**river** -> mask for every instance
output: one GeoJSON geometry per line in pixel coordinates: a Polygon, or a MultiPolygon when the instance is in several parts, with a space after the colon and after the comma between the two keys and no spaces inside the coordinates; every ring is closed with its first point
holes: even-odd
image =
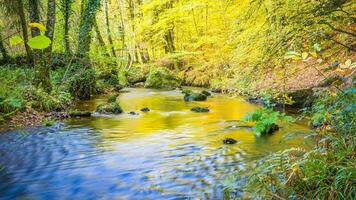
{"type": "MultiPolygon", "coordinates": [[[[11,131],[0,134],[0,199],[131,199],[223,199],[222,181],[239,171],[252,169],[254,161],[271,153],[292,147],[299,147],[305,145],[305,137],[310,131],[304,123],[297,123],[284,126],[271,136],[256,137],[251,130],[233,126],[245,113],[256,110],[259,106],[245,102],[242,98],[219,94],[215,94],[205,102],[184,102],[182,94],[177,90],[170,91],[149,89],[124,89],[128,92],[120,94],[119,101],[126,114],[114,116],[95,115],[89,118],[71,119],[53,126],[11,131]],[[205,106],[210,108],[210,113],[194,113],[189,110],[195,106],[205,106]],[[239,140],[236,145],[224,145],[222,140],[227,137],[239,140]],[[146,114],[138,110],[146,106],[152,110],[146,114]],[[137,111],[140,115],[129,115],[130,111],[137,111]]],[[[106,101],[106,96],[99,96],[93,100],[80,102],[77,109],[93,111],[98,104],[106,101]]]]}

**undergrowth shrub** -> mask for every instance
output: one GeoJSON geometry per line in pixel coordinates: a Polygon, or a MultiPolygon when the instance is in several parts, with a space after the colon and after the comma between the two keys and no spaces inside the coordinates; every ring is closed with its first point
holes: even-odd
{"type": "Polygon", "coordinates": [[[145,85],[145,87],[156,88],[172,88],[176,87],[180,85],[180,80],[175,76],[174,76],[172,72],[165,68],[151,68],[150,72],[147,78],[145,85]]]}
{"type": "Polygon", "coordinates": [[[86,100],[90,99],[93,94],[95,93],[96,83],[96,77],[95,70],[93,69],[78,69],[76,73],[68,79],[68,89],[70,93],[74,98],[82,100],[86,100]]]}
{"type": "Polygon", "coordinates": [[[45,111],[60,110],[61,106],[60,101],[56,98],[52,96],[43,90],[44,89],[32,87],[29,87],[24,90],[23,95],[26,100],[27,102],[28,100],[29,105],[36,110],[41,111],[45,111]]]}
{"type": "MultiPolygon", "coordinates": [[[[355,152],[356,114],[356,106],[355,102],[356,96],[355,79],[353,86],[337,93],[331,92],[325,96],[321,96],[314,104],[311,111],[311,118],[313,123],[317,123],[319,128],[316,130],[320,139],[314,149],[308,150],[301,148],[295,148],[275,153],[261,160],[255,169],[246,173],[247,182],[243,190],[249,197],[259,199],[353,199],[356,195],[356,175],[355,164],[356,156],[355,152]]],[[[235,187],[236,191],[242,188],[235,187]]]]}

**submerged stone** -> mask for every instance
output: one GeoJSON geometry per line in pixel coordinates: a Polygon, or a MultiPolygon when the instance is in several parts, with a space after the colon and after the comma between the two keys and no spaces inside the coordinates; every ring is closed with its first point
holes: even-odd
{"type": "Polygon", "coordinates": [[[151,110],[147,107],[143,108],[139,111],[145,112],[149,112],[151,110]]]}
{"type": "Polygon", "coordinates": [[[237,142],[237,140],[230,138],[225,138],[223,141],[224,144],[236,144],[237,142]]]}
{"type": "Polygon", "coordinates": [[[193,107],[191,110],[191,111],[201,113],[205,112],[209,112],[210,110],[208,108],[198,107],[193,107]]]}
{"type": "Polygon", "coordinates": [[[133,111],[132,111],[127,114],[134,115],[139,115],[139,114],[133,111]]]}
{"type": "Polygon", "coordinates": [[[92,113],[88,111],[70,111],[69,114],[70,117],[90,117],[92,113]]]}

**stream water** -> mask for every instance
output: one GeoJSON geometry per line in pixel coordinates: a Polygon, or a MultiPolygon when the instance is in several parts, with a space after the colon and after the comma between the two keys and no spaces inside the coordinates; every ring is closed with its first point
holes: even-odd
{"type": "MultiPolygon", "coordinates": [[[[242,98],[233,98],[225,95],[215,94],[205,102],[183,102],[183,96],[178,90],[168,91],[148,89],[126,89],[127,93],[120,94],[119,99],[126,114],[115,116],[94,116],[89,118],[71,119],[48,128],[39,128],[11,131],[0,134],[0,199],[134,199],[222,199],[223,193],[221,182],[227,177],[241,170],[248,170],[253,167],[252,162],[259,158],[283,149],[304,145],[305,137],[309,131],[306,125],[296,123],[283,127],[273,135],[265,137],[256,137],[251,130],[235,127],[236,121],[247,112],[254,111],[259,106],[245,102],[242,98]],[[193,113],[189,109],[197,105],[210,107],[210,113],[193,113]],[[232,145],[224,145],[222,140],[227,137],[236,139],[239,143],[232,145]],[[138,111],[144,107],[148,107],[152,110],[146,114],[138,111]],[[129,115],[129,111],[137,111],[139,115],[129,115]]],[[[98,104],[107,101],[105,96],[79,103],[78,109],[93,111],[98,104]]]]}

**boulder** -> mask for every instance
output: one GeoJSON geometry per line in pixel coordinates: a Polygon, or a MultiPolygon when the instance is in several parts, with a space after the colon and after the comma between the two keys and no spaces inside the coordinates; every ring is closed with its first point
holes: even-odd
{"type": "Polygon", "coordinates": [[[96,111],[97,112],[101,114],[119,114],[123,112],[123,111],[118,102],[116,101],[117,97],[118,96],[113,95],[108,98],[107,103],[104,103],[97,106],[96,111]]]}
{"type": "Polygon", "coordinates": [[[208,108],[198,107],[193,107],[191,110],[191,111],[201,113],[205,112],[209,112],[210,110],[208,108]]]}
{"type": "Polygon", "coordinates": [[[201,93],[208,97],[209,96],[211,96],[211,93],[205,90],[204,89],[201,93]]]}
{"type": "Polygon", "coordinates": [[[192,93],[188,94],[185,94],[184,99],[186,101],[205,101],[207,98],[207,96],[201,93],[192,93]]]}
{"type": "Polygon", "coordinates": [[[145,83],[145,87],[152,88],[175,88],[179,86],[180,86],[181,82],[177,76],[171,71],[165,68],[152,68],[149,73],[147,79],[145,83]]]}
{"type": "Polygon", "coordinates": [[[97,112],[101,114],[119,114],[123,112],[122,108],[120,106],[117,102],[113,102],[111,103],[106,103],[98,105],[96,111],[97,112]]]}

